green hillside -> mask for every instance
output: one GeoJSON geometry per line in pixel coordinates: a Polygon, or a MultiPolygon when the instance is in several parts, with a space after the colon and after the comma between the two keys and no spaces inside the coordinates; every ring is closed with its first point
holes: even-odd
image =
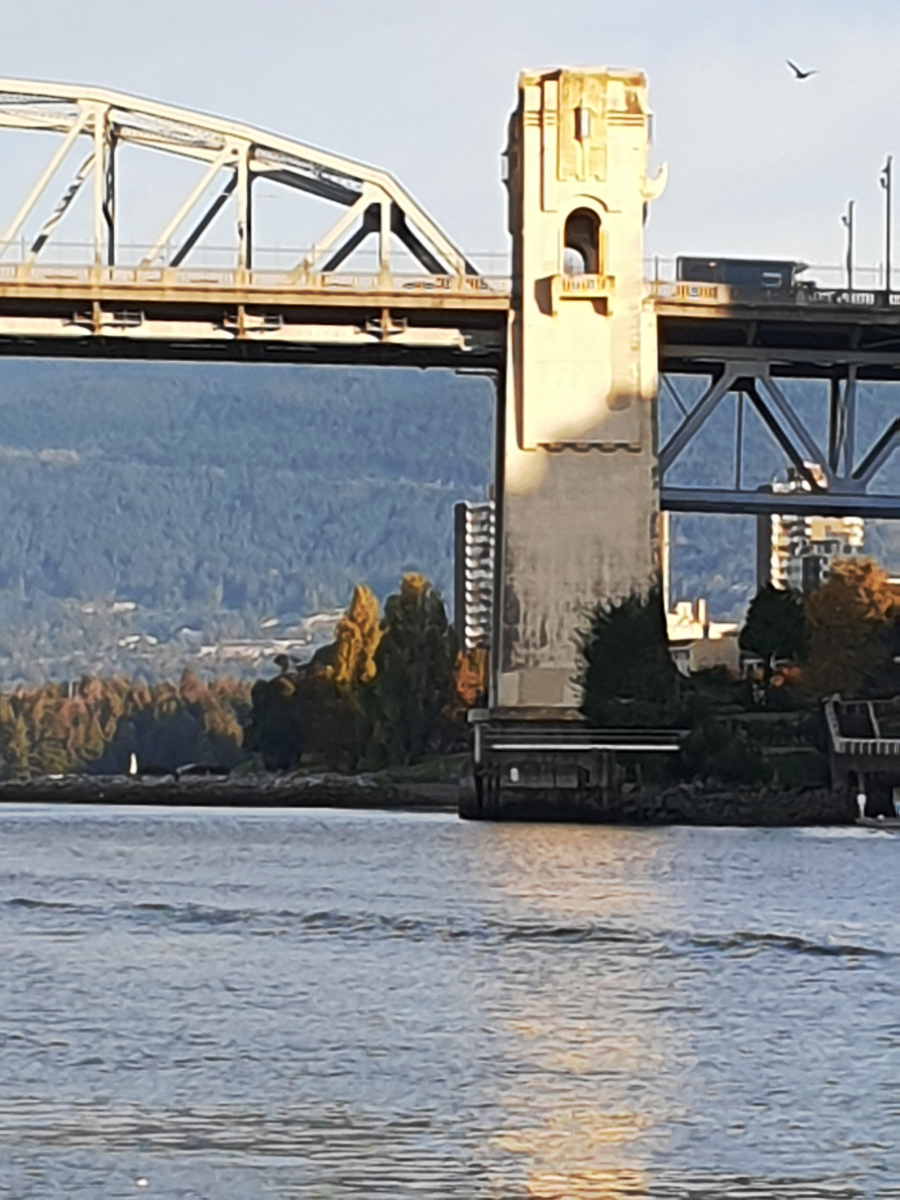
{"type": "Polygon", "coordinates": [[[126,630],[142,629],[163,643],[186,625],[212,636],[252,634],[266,615],[294,616],[345,605],[354,582],[365,579],[381,595],[392,590],[403,571],[422,570],[448,595],[451,589],[452,509],[455,500],[484,498],[492,453],[493,390],[485,379],[461,379],[448,372],[331,370],[306,368],[5,361],[0,367],[0,678],[61,673],[50,661],[85,641],[107,658],[123,635],[122,615],[107,621],[111,601],[135,603],[126,630]],[[41,668],[30,674],[26,665],[37,658],[41,668]],[[96,600],[100,611],[83,613],[96,600]]]}
{"type": "MultiPolygon", "coordinates": [[[[307,614],[345,606],[354,583],[364,580],[383,598],[407,570],[429,575],[449,602],[452,589],[452,510],[455,500],[484,498],[491,476],[494,396],[489,381],[434,371],[0,360],[0,684],[118,670],[140,677],[177,676],[184,665],[197,665],[200,643],[259,636],[277,618],[281,628],[307,614]]],[[[752,519],[678,516],[673,522],[673,599],[707,595],[713,615],[739,617],[755,587],[755,525],[752,519]]],[[[724,402],[678,467],[675,482],[727,485],[734,434],[733,401],[724,402]]],[[[748,411],[744,480],[752,485],[772,479],[783,466],[769,435],[748,411]]],[[[868,546],[894,569],[900,566],[900,537],[892,523],[869,528],[868,546]]],[[[823,389],[797,383],[809,424],[820,437],[825,410],[823,389]]],[[[862,400],[877,411],[857,439],[866,446],[894,401],[888,391],[862,400]]],[[[662,402],[659,420],[663,441],[677,416],[662,402]]],[[[686,397],[698,381],[681,382],[686,397]]]]}

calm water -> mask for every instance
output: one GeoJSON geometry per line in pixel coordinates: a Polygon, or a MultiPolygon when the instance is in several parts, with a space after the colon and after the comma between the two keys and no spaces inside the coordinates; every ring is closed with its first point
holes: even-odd
{"type": "Polygon", "coordinates": [[[651,830],[471,825],[440,814],[0,809],[0,1196],[77,1198],[442,1197],[900,1197],[900,838],[864,831],[651,830]]]}

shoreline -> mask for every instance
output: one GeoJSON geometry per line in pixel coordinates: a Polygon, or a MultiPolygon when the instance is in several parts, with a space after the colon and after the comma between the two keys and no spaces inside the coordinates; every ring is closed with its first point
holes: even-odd
{"type": "Polygon", "coordinates": [[[852,824],[858,815],[850,797],[828,788],[714,787],[686,784],[654,793],[635,792],[600,799],[595,797],[570,798],[558,795],[507,794],[499,804],[476,806],[468,795],[461,805],[459,784],[451,781],[387,780],[370,775],[347,776],[324,772],[281,775],[144,777],[70,775],[0,783],[0,806],[20,804],[244,808],[328,808],[352,810],[451,812],[472,820],[531,823],[544,822],[623,825],[679,825],[773,827],[852,824]]]}
{"type": "Polygon", "coordinates": [[[0,806],[25,803],[52,804],[187,807],[275,808],[308,808],[317,807],[425,811],[458,811],[458,786],[454,783],[391,783],[364,776],[346,776],[324,773],[311,775],[220,777],[201,776],[163,777],[95,776],[77,775],[0,783],[0,806]]]}

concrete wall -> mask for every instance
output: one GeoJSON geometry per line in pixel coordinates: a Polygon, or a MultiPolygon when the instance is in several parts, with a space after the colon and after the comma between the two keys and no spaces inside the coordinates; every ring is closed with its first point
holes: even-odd
{"type": "Polygon", "coordinates": [[[519,105],[510,122],[508,186],[513,247],[513,292],[503,449],[498,466],[501,553],[498,557],[499,644],[495,664],[493,707],[564,709],[578,703],[576,635],[587,609],[598,601],[644,591],[658,578],[658,501],[655,412],[657,353],[655,312],[642,280],[643,224],[647,202],[661,190],[662,182],[646,179],[649,124],[645,82],[640,73],[597,70],[524,73],[519,82],[519,105]]]}

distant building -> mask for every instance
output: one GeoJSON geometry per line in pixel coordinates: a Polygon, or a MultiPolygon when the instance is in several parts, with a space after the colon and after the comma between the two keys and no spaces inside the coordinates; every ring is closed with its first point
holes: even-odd
{"type": "Polygon", "coordinates": [[[724,667],[734,674],[740,672],[740,652],[738,642],[739,627],[736,623],[711,621],[708,616],[707,600],[700,598],[696,602],[682,601],[676,603],[674,610],[666,612],[667,632],[670,655],[677,668],[686,675],[716,667],[724,667]]]}
{"type": "MultiPolygon", "coordinates": [[[[806,591],[813,590],[826,580],[831,564],[836,557],[859,555],[863,550],[865,538],[864,519],[855,516],[829,517],[798,515],[762,514],[757,517],[757,588],[771,583],[778,587],[806,591]]],[[[772,484],[772,491],[787,493],[801,490],[810,491],[809,483],[794,472],[787,482],[772,484]]]]}
{"type": "MultiPolygon", "coordinates": [[[[459,502],[454,508],[454,625],[462,649],[490,648],[492,632],[495,536],[495,512],[493,500],[480,503],[459,502]]],[[[739,624],[731,622],[709,620],[706,598],[676,603],[672,611],[666,611],[667,634],[671,656],[679,670],[686,674],[722,666],[736,674],[740,671],[739,624]]],[[[670,564],[669,557],[669,513],[660,513],[660,552],[664,603],[668,609],[670,564]]]]}
{"type": "Polygon", "coordinates": [[[461,649],[490,648],[492,632],[495,526],[495,508],[493,500],[480,503],[459,502],[454,506],[454,625],[461,649]]]}

